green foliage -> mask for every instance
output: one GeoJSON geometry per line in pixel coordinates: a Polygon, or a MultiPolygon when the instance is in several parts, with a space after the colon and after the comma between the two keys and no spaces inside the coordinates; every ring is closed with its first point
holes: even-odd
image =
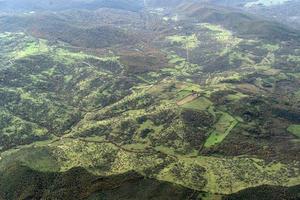
{"type": "Polygon", "coordinates": [[[280,49],[280,45],[278,44],[265,44],[261,47],[264,48],[271,52],[278,51],[276,50],[280,49]]]}
{"type": "Polygon", "coordinates": [[[192,91],[186,90],[182,90],[180,91],[176,94],[176,98],[177,100],[181,100],[186,97],[190,95],[192,95],[192,91]]]}
{"type": "Polygon", "coordinates": [[[39,41],[29,42],[27,43],[25,47],[25,48],[20,50],[15,53],[17,55],[14,55],[15,59],[18,59],[39,54],[47,53],[49,51],[48,47],[46,43],[46,41],[42,40],[37,40],[39,41]]]}
{"type": "Polygon", "coordinates": [[[207,98],[203,97],[198,97],[198,98],[190,102],[183,105],[181,106],[184,108],[190,109],[201,110],[205,110],[209,108],[212,104],[212,102],[210,102],[207,98]]]}
{"type": "Polygon", "coordinates": [[[300,125],[291,125],[288,127],[288,131],[298,137],[300,137],[300,125]]]}
{"type": "Polygon", "coordinates": [[[219,25],[217,25],[206,23],[204,23],[199,25],[201,28],[205,28],[212,32],[211,34],[218,42],[227,44],[234,45],[238,44],[241,40],[241,39],[234,37],[232,33],[228,30],[219,25]]]}
{"type": "Polygon", "coordinates": [[[223,113],[221,117],[217,123],[215,124],[214,129],[210,134],[204,145],[206,148],[211,147],[218,144],[222,142],[231,131],[238,123],[233,117],[226,113],[223,113]]]}
{"type": "Polygon", "coordinates": [[[169,76],[182,77],[188,77],[192,74],[198,72],[202,70],[202,67],[196,64],[194,64],[188,61],[188,59],[186,58],[181,57],[176,54],[172,52],[172,53],[168,55],[169,63],[174,66],[172,67],[168,67],[161,69],[161,72],[164,74],[168,74],[169,76]]]}
{"type": "Polygon", "coordinates": [[[204,128],[211,127],[214,121],[214,118],[209,112],[201,111],[200,112],[195,110],[185,110],[182,112],[182,116],[185,123],[191,126],[196,128],[199,127],[204,128]]]}
{"type": "Polygon", "coordinates": [[[226,98],[231,101],[238,101],[242,99],[243,98],[247,97],[247,95],[240,93],[234,93],[236,94],[231,94],[227,95],[227,97],[226,98]]]}
{"type": "Polygon", "coordinates": [[[196,35],[197,34],[191,34],[193,35],[185,36],[176,35],[172,36],[168,36],[167,39],[168,40],[173,44],[175,45],[178,44],[182,46],[182,48],[187,49],[193,49],[197,47],[198,47],[199,43],[198,39],[196,35]]]}
{"type": "MultiPolygon", "coordinates": [[[[299,164],[295,145],[298,141],[291,137],[283,141],[279,139],[286,130],[287,124],[293,124],[287,130],[298,137],[299,103],[299,50],[293,49],[298,43],[296,39],[282,42],[261,37],[269,32],[279,33],[278,37],[291,38],[283,35],[287,32],[279,26],[264,27],[269,23],[251,24],[252,18],[238,15],[243,23],[246,17],[247,23],[234,24],[236,13],[232,16],[213,14],[210,19],[222,19],[225,23],[197,24],[202,18],[198,19],[201,8],[187,9],[194,14],[182,17],[178,15],[178,20],[165,20],[162,25],[151,20],[153,16],[164,11],[155,10],[150,16],[137,17],[135,13],[130,13],[124,18],[116,17],[120,11],[109,11],[104,19],[117,18],[111,21],[102,19],[102,12],[88,13],[78,10],[72,26],[67,25],[71,14],[62,15],[58,13],[54,25],[45,23],[35,34],[44,34],[42,38],[48,38],[49,31],[53,37],[50,41],[35,38],[24,33],[0,33],[0,169],[0,173],[17,162],[33,170],[44,173],[63,173],[77,167],[81,167],[94,175],[113,175],[136,171],[144,176],[179,184],[189,188],[210,193],[227,194],[246,188],[264,184],[287,186],[299,184],[299,164]],[[250,29],[253,35],[243,35],[240,29],[250,29]],[[83,17],[87,20],[83,31],[81,26],[83,22],[77,19],[83,17]],[[146,30],[138,28],[141,24],[145,24],[146,30]],[[150,19],[148,23],[144,23],[144,18],[150,19]],[[60,23],[60,16],[66,22],[60,23]],[[277,27],[282,33],[272,29],[277,27]],[[111,27],[105,27],[107,21],[111,27]]],[[[158,21],[163,16],[156,16],[158,21]]]]}
{"type": "Polygon", "coordinates": [[[258,185],[262,181],[266,184],[284,184],[289,185],[294,183],[289,181],[297,181],[298,176],[294,174],[294,178],[289,179],[285,178],[296,172],[290,165],[292,171],[286,170],[290,166],[280,163],[267,163],[259,159],[239,158],[230,158],[226,159],[222,158],[201,156],[196,158],[192,156],[178,154],[165,148],[157,148],[158,152],[154,154],[148,152],[146,149],[140,150],[127,149],[125,146],[121,147],[108,141],[98,140],[82,139],[78,140],[65,138],[65,139],[47,144],[37,147],[28,147],[12,152],[8,155],[1,155],[0,170],[5,170],[7,165],[11,166],[15,162],[20,162],[34,170],[45,172],[66,171],[78,166],[88,169],[88,171],[95,175],[99,174],[111,175],[123,173],[133,170],[145,175],[150,172],[152,176],[158,179],[176,183],[183,185],[187,187],[214,193],[222,193],[228,194],[246,187],[258,185]]]}
{"type": "Polygon", "coordinates": [[[140,125],[139,130],[138,128],[138,132],[140,132],[140,137],[144,139],[148,136],[150,136],[152,134],[157,134],[162,130],[162,126],[155,126],[155,125],[152,121],[148,120],[146,121],[140,125]]]}

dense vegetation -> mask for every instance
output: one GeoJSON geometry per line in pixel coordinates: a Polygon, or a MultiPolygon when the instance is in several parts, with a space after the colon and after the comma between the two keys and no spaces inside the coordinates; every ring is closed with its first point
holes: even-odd
{"type": "Polygon", "coordinates": [[[116,7],[113,1],[88,1],[74,0],[73,9],[65,8],[64,2],[42,5],[31,12],[30,3],[15,13],[1,13],[0,18],[0,199],[71,199],[75,196],[79,199],[166,199],[175,194],[178,199],[268,199],[272,198],[297,199],[300,180],[300,138],[300,32],[294,28],[247,13],[222,6],[186,1],[171,1],[168,9],[156,8],[167,6],[158,1],[137,2],[123,1],[132,8],[116,7]],[[283,196],[274,195],[283,192],[283,196]]]}

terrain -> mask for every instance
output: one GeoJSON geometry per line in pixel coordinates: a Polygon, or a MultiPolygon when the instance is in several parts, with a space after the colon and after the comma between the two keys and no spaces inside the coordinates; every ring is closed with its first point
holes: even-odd
{"type": "Polygon", "coordinates": [[[87,1],[82,0],[64,1],[11,1],[1,0],[0,8],[0,200],[25,199],[226,199],[299,199],[300,170],[300,31],[295,27],[241,8],[241,1],[229,1],[229,5],[207,1],[192,1],[176,0],[165,3],[161,1],[87,1]]]}
{"type": "Polygon", "coordinates": [[[280,21],[280,22],[291,26],[292,27],[299,29],[300,27],[299,21],[300,17],[299,10],[300,6],[300,2],[297,0],[224,0],[222,1],[216,0],[215,3],[225,6],[229,6],[244,10],[255,14],[263,16],[270,19],[271,20],[280,21]]]}

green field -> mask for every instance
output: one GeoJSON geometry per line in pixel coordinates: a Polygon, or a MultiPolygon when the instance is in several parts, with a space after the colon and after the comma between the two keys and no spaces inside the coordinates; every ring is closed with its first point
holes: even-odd
{"type": "Polygon", "coordinates": [[[231,131],[237,124],[238,122],[233,117],[226,113],[223,113],[221,117],[217,123],[216,123],[214,128],[215,130],[211,133],[210,134],[204,145],[206,148],[211,147],[216,145],[222,142],[231,131]]]}
{"type": "Polygon", "coordinates": [[[204,97],[198,97],[198,98],[194,100],[183,105],[181,106],[184,108],[188,109],[203,110],[207,110],[212,104],[213,103],[206,98],[204,97]]]}
{"type": "Polygon", "coordinates": [[[178,44],[182,45],[183,48],[188,49],[192,49],[196,48],[199,44],[199,41],[196,35],[197,34],[193,34],[188,36],[184,36],[176,35],[167,37],[167,39],[173,43],[174,44],[178,44]]]}
{"type": "Polygon", "coordinates": [[[300,138],[300,125],[291,125],[288,127],[288,131],[296,136],[300,138]]]}

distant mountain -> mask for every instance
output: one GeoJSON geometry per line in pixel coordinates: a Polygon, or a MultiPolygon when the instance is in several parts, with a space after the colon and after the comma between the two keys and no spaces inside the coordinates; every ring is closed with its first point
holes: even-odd
{"type": "Polygon", "coordinates": [[[109,45],[130,43],[134,42],[134,38],[125,33],[124,31],[117,27],[111,27],[101,23],[96,26],[90,26],[92,27],[85,26],[84,22],[80,22],[77,26],[71,24],[76,21],[72,20],[71,18],[67,19],[65,14],[62,16],[58,14],[48,13],[43,14],[29,15],[7,16],[0,17],[0,25],[1,23],[0,31],[11,32],[16,32],[25,31],[37,37],[38,37],[53,41],[60,40],[71,44],[75,46],[79,46],[93,48],[102,48],[110,46],[109,45]]]}
{"type": "Polygon", "coordinates": [[[282,40],[299,39],[299,32],[290,27],[279,23],[275,21],[271,21],[262,17],[256,16],[252,14],[243,12],[239,9],[224,7],[217,6],[209,4],[193,3],[186,3],[177,6],[177,10],[190,18],[198,21],[203,23],[203,22],[220,24],[233,31],[237,34],[244,37],[257,37],[266,39],[271,40],[282,40]]]}
{"type": "Polygon", "coordinates": [[[41,0],[43,1],[37,0],[0,0],[0,6],[1,4],[0,10],[13,10],[26,11],[49,10],[61,10],[78,8],[95,9],[103,7],[114,8],[129,10],[133,11],[137,11],[143,7],[142,1],[128,0],[41,0]]]}
{"type": "Polygon", "coordinates": [[[241,9],[245,11],[260,15],[265,17],[269,19],[275,20],[283,23],[288,24],[292,27],[300,29],[300,1],[298,0],[211,0],[210,3],[229,7],[233,7],[241,9]]]}

